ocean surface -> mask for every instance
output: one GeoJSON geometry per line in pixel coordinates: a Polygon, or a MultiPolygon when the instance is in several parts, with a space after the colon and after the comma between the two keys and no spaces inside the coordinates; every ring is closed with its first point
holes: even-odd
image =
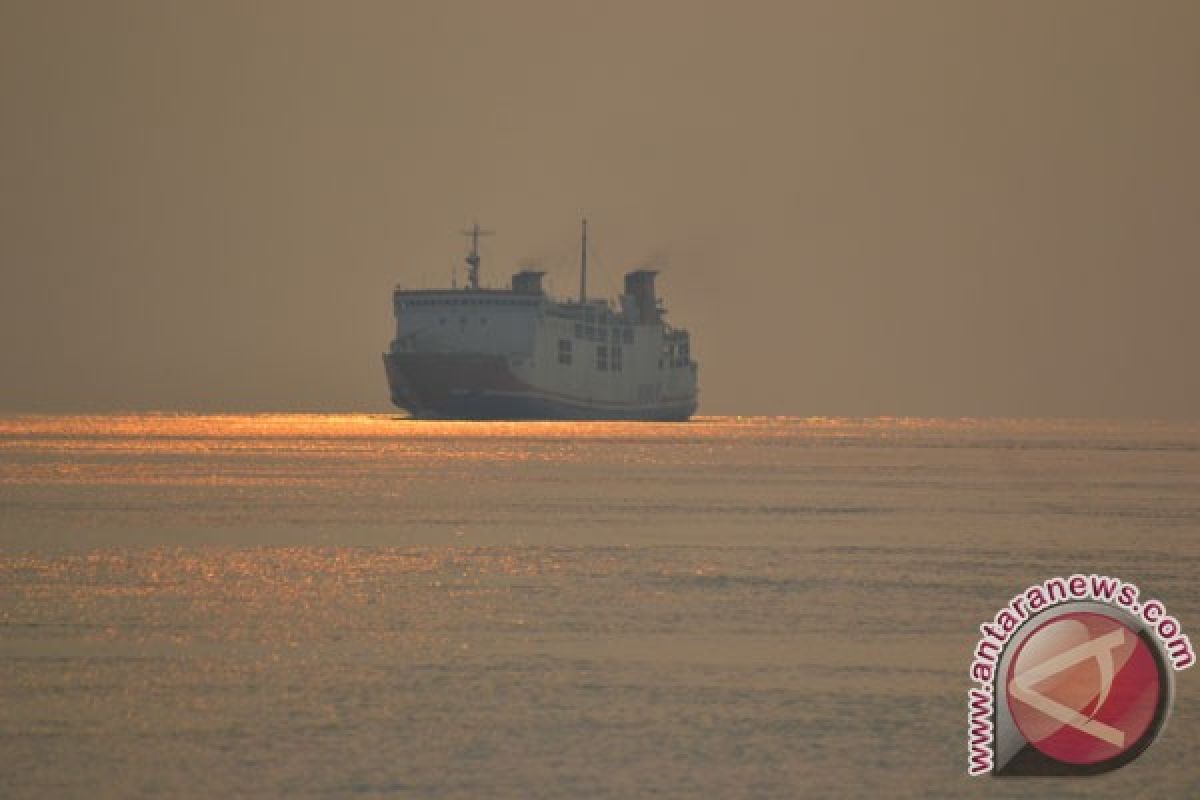
{"type": "Polygon", "coordinates": [[[140,797],[734,798],[745,797],[1196,797],[1200,781],[1200,669],[1178,673],[1173,713],[1161,738],[1134,764],[1104,776],[1069,781],[967,779],[965,733],[969,663],[980,625],[1024,587],[1054,575],[1096,572],[1122,577],[1161,599],[1200,643],[1200,424],[1014,420],[702,418],[688,424],[420,422],[368,415],[0,416],[0,798],[140,797]]]}

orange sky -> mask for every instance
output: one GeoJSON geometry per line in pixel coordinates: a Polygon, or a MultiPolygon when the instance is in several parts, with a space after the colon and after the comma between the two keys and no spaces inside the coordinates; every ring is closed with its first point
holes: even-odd
{"type": "Polygon", "coordinates": [[[391,335],[390,287],[445,284],[464,247],[457,231],[476,218],[498,232],[484,246],[484,282],[502,283],[519,262],[541,264],[559,294],[575,290],[577,218],[586,211],[595,243],[590,286],[612,294],[627,267],[656,263],[673,322],[691,328],[701,369],[702,413],[1146,416],[1196,417],[1200,408],[1200,197],[1200,5],[1189,2],[572,3],[559,2],[0,3],[0,409],[55,411],[130,409],[389,409],[380,355],[391,335]]]}

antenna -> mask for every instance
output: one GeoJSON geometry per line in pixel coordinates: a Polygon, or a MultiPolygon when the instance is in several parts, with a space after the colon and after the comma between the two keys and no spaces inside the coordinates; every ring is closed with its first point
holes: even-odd
{"type": "Polygon", "coordinates": [[[587,220],[583,217],[582,222],[581,261],[580,290],[580,296],[579,301],[581,305],[586,303],[587,287],[587,220]]]}
{"type": "Polygon", "coordinates": [[[467,289],[479,290],[479,269],[481,260],[479,254],[479,236],[493,235],[494,231],[481,230],[477,221],[470,230],[461,231],[463,235],[471,238],[471,251],[465,260],[468,266],[467,289]]]}

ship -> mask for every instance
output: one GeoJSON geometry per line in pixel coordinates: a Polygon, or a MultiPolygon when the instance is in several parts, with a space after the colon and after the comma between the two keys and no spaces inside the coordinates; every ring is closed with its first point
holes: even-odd
{"type": "Polygon", "coordinates": [[[692,357],[689,332],[667,324],[665,309],[655,290],[656,269],[637,268],[624,275],[624,293],[614,300],[589,297],[587,290],[588,232],[586,219],[582,223],[579,297],[560,300],[548,295],[542,286],[544,272],[526,267],[515,273],[506,288],[481,287],[479,239],[488,233],[476,225],[464,232],[470,241],[465,286],[440,289],[394,288],[395,336],[383,358],[392,402],[415,418],[489,420],[617,420],[688,421],[698,406],[698,364],[692,357]]]}

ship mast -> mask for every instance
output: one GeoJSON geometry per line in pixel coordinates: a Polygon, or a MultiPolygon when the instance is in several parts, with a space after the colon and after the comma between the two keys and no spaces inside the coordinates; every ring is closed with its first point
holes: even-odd
{"type": "Polygon", "coordinates": [[[481,260],[479,254],[479,236],[493,235],[494,231],[481,230],[477,221],[471,229],[462,232],[464,236],[471,237],[471,251],[465,260],[468,266],[467,289],[474,290],[479,290],[479,271],[481,260]]]}
{"type": "Polygon", "coordinates": [[[579,301],[581,305],[586,303],[587,275],[587,220],[582,218],[581,260],[580,291],[579,301]]]}

